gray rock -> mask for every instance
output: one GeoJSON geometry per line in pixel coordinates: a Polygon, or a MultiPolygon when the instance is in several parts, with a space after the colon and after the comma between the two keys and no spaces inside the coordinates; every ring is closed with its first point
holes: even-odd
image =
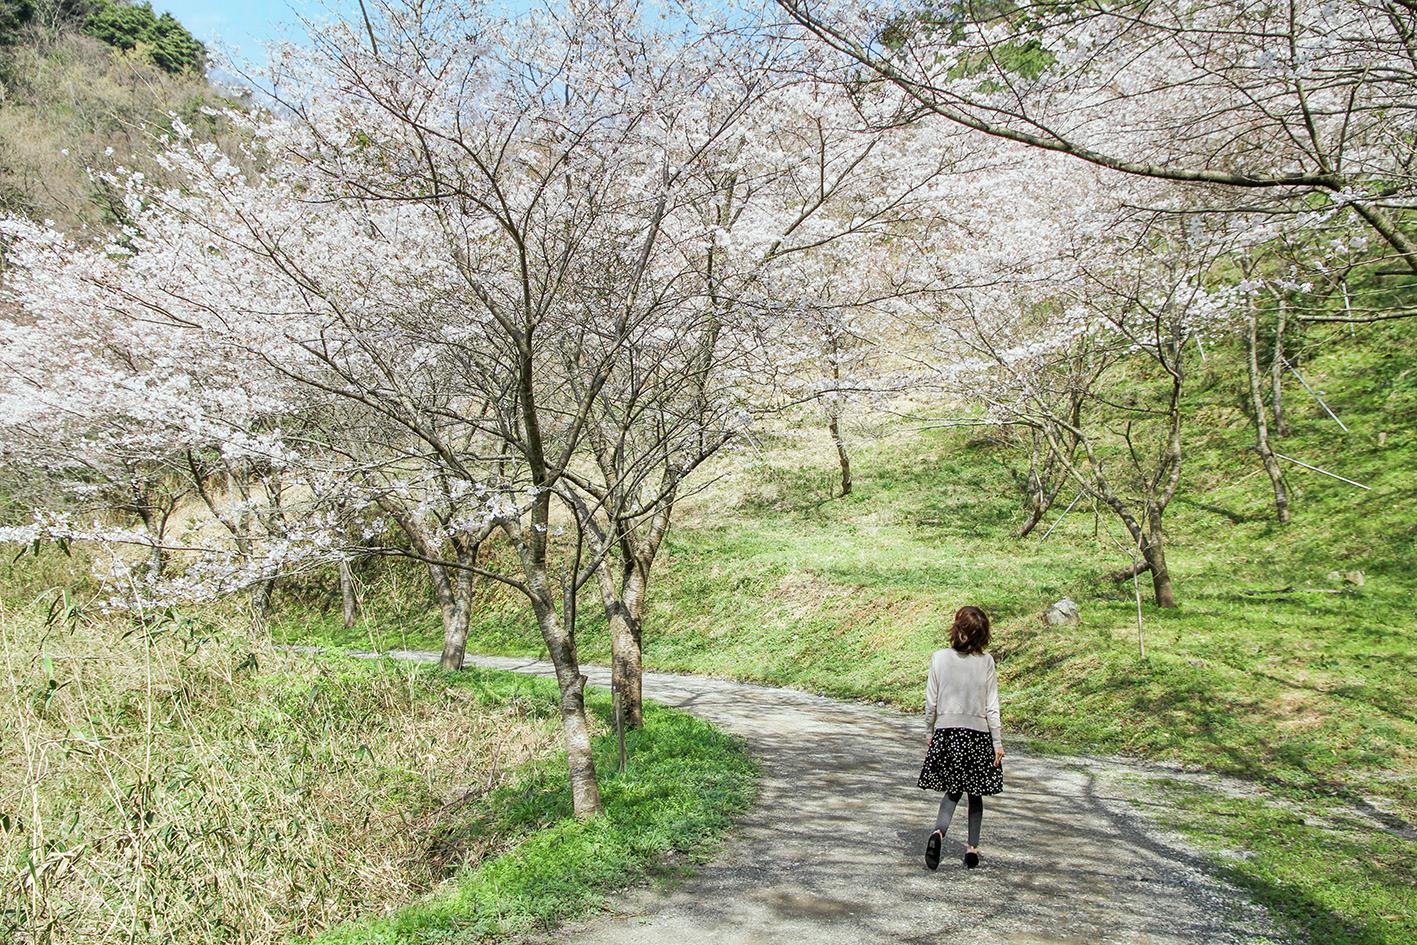
{"type": "Polygon", "coordinates": [[[1078,624],[1080,619],[1080,608],[1074,601],[1065,597],[1050,606],[1044,615],[1045,622],[1051,626],[1074,625],[1078,624]]]}
{"type": "Polygon", "coordinates": [[[1345,571],[1342,576],[1344,582],[1361,587],[1365,582],[1365,576],[1363,571],[1359,570],[1345,571]]]}

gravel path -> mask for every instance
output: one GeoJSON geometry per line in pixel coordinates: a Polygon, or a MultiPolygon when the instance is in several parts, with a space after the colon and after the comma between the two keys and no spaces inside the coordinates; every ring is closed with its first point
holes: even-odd
{"type": "MultiPolygon", "coordinates": [[[[645,697],[691,712],[744,738],[762,769],[761,795],[711,862],[672,888],[646,886],[627,893],[611,912],[557,931],[554,941],[601,945],[671,945],[775,943],[874,945],[878,943],[1050,943],[1168,945],[1278,940],[1262,910],[1212,875],[1194,852],[1138,815],[1125,779],[1136,767],[1105,760],[1033,755],[1006,744],[1005,794],[986,800],[980,868],[967,872],[960,863],[965,815],[962,803],[937,874],[923,866],[923,845],[932,825],[939,796],[914,786],[925,747],[921,720],[883,707],[845,703],[792,690],[769,688],[700,677],[646,674],[645,697]]],[[[549,675],[550,665],[516,658],[469,657],[478,666],[549,675]]],[[[607,685],[607,670],[587,668],[592,685],[607,685]]],[[[410,659],[436,658],[436,654],[395,653],[410,659]]]]}

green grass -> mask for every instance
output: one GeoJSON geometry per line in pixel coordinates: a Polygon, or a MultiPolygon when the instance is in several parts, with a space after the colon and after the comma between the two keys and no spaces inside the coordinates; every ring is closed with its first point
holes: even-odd
{"type": "MultiPolygon", "coordinates": [[[[627,733],[628,768],[616,771],[612,740],[608,735],[595,739],[605,817],[581,822],[571,816],[564,758],[527,765],[515,781],[485,796],[458,830],[475,829],[480,837],[520,838],[508,851],[470,868],[424,900],[372,921],[355,921],[318,937],[320,945],[407,945],[418,942],[481,942],[546,928],[600,906],[606,893],[663,868],[666,853],[701,857],[729,825],[732,816],[747,809],[756,788],[756,770],[739,742],[685,713],[653,705],[647,707],[644,729],[627,733]]],[[[530,683],[541,701],[554,705],[556,693],[554,682],[522,678],[516,683],[519,692],[530,683]]],[[[609,722],[609,699],[598,691],[590,696],[590,708],[604,722],[609,722]]],[[[448,678],[483,678],[493,675],[481,670],[465,670],[448,678]]]]}
{"type": "Polygon", "coordinates": [[[1157,785],[1174,806],[1163,819],[1206,848],[1219,852],[1216,858],[1223,875],[1266,905],[1295,933],[1310,940],[1355,945],[1384,945],[1417,940],[1417,859],[1412,856],[1412,841],[1390,833],[1375,832],[1372,822],[1314,797],[1304,806],[1278,805],[1255,798],[1228,798],[1168,779],[1157,785]]]}

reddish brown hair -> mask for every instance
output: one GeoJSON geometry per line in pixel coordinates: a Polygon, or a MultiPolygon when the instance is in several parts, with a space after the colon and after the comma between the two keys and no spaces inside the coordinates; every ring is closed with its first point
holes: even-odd
{"type": "Polygon", "coordinates": [[[987,614],[979,607],[968,605],[957,610],[950,632],[950,643],[955,650],[963,654],[974,654],[983,653],[990,640],[990,623],[987,614]]]}

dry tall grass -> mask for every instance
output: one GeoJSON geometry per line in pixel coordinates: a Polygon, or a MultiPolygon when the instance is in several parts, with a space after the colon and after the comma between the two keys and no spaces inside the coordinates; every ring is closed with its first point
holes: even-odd
{"type": "Polygon", "coordinates": [[[0,936],[26,945],[111,942],[262,943],[278,941],[404,902],[480,851],[465,843],[449,844],[438,828],[443,810],[500,783],[511,766],[555,747],[554,726],[543,704],[497,694],[412,668],[308,657],[279,651],[238,629],[243,623],[47,618],[45,600],[26,606],[0,604],[0,878],[0,936]]]}

